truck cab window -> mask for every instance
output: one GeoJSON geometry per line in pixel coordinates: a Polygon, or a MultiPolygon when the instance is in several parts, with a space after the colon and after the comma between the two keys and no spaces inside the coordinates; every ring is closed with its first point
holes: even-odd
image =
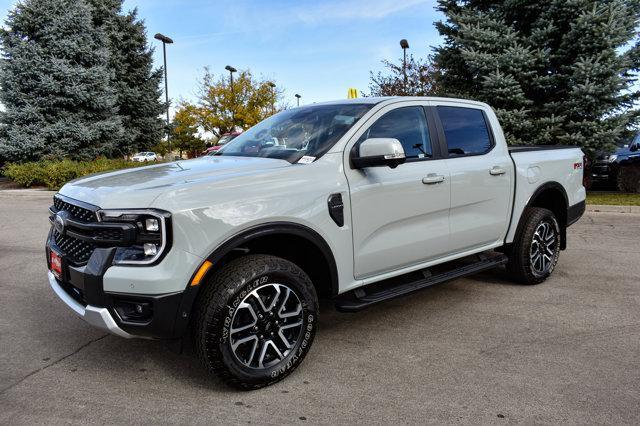
{"type": "Polygon", "coordinates": [[[372,125],[358,140],[358,144],[369,138],[394,138],[400,141],[404,149],[407,159],[430,158],[433,156],[430,138],[424,111],[422,107],[416,106],[414,107],[405,107],[396,109],[385,114],[372,125]]]}
{"type": "Polygon", "coordinates": [[[460,107],[438,106],[437,111],[443,128],[448,149],[449,156],[456,156],[477,155],[489,152],[492,148],[492,144],[488,128],[482,111],[478,109],[460,107]]]}

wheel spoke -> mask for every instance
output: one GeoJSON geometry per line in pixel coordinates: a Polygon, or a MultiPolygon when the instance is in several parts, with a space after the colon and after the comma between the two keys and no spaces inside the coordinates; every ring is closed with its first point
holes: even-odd
{"type": "Polygon", "coordinates": [[[251,293],[258,302],[263,312],[266,313],[270,312],[277,303],[281,293],[280,286],[268,286],[275,289],[276,293],[268,307],[265,305],[263,301],[258,292],[261,288],[255,290],[251,293]]]}
{"type": "Polygon", "coordinates": [[[266,366],[265,367],[264,361],[268,350],[271,348],[276,352],[278,358],[274,361],[281,361],[284,357],[281,351],[280,351],[272,340],[268,340],[263,343],[258,361],[258,368],[263,368],[267,367],[272,364],[273,364],[273,361],[266,366]]]}
{"type": "Polygon", "coordinates": [[[240,339],[236,341],[231,344],[233,352],[234,352],[235,356],[247,365],[250,365],[252,361],[258,345],[258,338],[254,335],[250,335],[250,336],[240,339]],[[250,353],[248,359],[244,360],[238,354],[238,348],[246,343],[251,342],[249,341],[253,341],[250,353]]]}
{"type": "Polygon", "coordinates": [[[236,311],[237,312],[242,309],[247,309],[253,318],[253,321],[249,324],[243,326],[237,327],[233,327],[233,321],[232,326],[230,330],[230,334],[232,335],[237,333],[248,329],[254,326],[257,322],[257,317],[252,306],[248,303],[244,302],[237,306],[238,307],[236,311]]]}
{"type": "Polygon", "coordinates": [[[291,349],[293,345],[293,343],[289,342],[285,335],[284,334],[284,330],[290,329],[291,328],[298,327],[302,326],[302,321],[301,321],[294,323],[285,325],[285,326],[280,327],[278,334],[281,339],[285,345],[287,349],[291,349]]]}
{"type": "Polygon", "coordinates": [[[301,303],[297,302],[295,310],[291,312],[283,312],[285,311],[287,302],[291,293],[292,293],[290,289],[287,289],[287,293],[285,297],[285,299],[281,306],[279,310],[278,315],[280,318],[288,318],[299,315],[302,310],[302,306],[301,303]]]}

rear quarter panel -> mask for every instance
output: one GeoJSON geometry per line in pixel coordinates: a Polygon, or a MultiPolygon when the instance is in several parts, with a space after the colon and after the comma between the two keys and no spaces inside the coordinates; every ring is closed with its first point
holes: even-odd
{"type": "Polygon", "coordinates": [[[555,149],[535,151],[514,152],[510,153],[515,163],[516,173],[515,198],[512,218],[506,240],[507,244],[514,240],[516,229],[523,211],[538,188],[548,183],[555,182],[559,184],[565,189],[569,207],[585,200],[586,192],[582,182],[583,178],[583,152],[578,148],[570,148],[566,149],[555,149]]]}

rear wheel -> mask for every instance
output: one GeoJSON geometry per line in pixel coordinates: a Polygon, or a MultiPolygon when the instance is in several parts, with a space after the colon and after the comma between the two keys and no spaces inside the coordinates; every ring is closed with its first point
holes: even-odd
{"type": "Polygon", "coordinates": [[[293,263],[277,257],[264,255],[250,255],[232,261],[210,279],[199,300],[193,329],[196,351],[206,367],[231,385],[244,389],[256,389],[279,381],[292,372],[303,360],[312,344],[316,329],[318,305],[315,289],[307,275],[293,263]]]}
{"type": "Polygon", "coordinates": [[[522,224],[512,246],[508,250],[509,261],[507,265],[508,272],[515,280],[525,284],[539,284],[548,278],[553,271],[559,258],[561,238],[560,228],[554,213],[544,208],[531,207],[524,210],[522,218],[522,224]]]}

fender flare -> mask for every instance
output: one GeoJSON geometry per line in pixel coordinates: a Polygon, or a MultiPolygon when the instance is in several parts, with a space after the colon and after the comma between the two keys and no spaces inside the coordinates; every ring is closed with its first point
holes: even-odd
{"type": "MultiPolygon", "coordinates": [[[[557,218],[560,225],[561,239],[561,248],[563,251],[566,247],[566,234],[569,203],[568,197],[565,189],[561,184],[555,181],[550,181],[542,184],[533,192],[526,204],[525,208],[531,207],[540,194],[549,189],[557,190],[562,194],[566,207],[563,218],[557,218]]],[[[522,218],[521,216],[517,226],[515,235],[517,236],[520,231],[522,224],[522,218]]]]}
{"type": "MultiPolygon", "coordinates": [[[[217,247],[206,259],[215,265],[226,255],[233,250],[244,245],[255,239],[270,235],[291,235],[303,238],[320,250],[329,266],[329,274],[331,281],[331,291],[334,296],[338,294],[338,274],[336,262],[330,247],[323,237],[314,230],[304,225],[291,222],[270,222],[248,228],[229,238],[217,247]]],[[[186,330],[191,318],[194,305],[200,290],[201,285],[195,286],[188,285],[198,271],[194,271],[184,292],[175,321],[174,335],[182,336],[186,330]]]]}

